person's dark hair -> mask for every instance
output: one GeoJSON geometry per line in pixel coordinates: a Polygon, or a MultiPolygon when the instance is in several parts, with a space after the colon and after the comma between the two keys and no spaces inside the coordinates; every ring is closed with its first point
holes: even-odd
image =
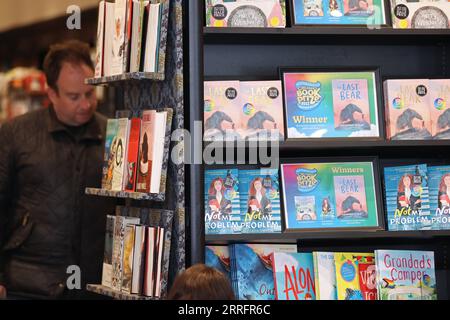
{"type": "Polygon", "coordinates": [[[79,65],[84,64],[94,70],[95,68],[91,58],[89,45],[83,42],[76,40],[70,40],[65,42],[52,45],[44,60],[43,67],[47,80],[48,86],[58,92],[57,82],[63,63],[70,63],[79,65]]]}
{"type": "Polygon", "coordinates": [[[216,269],[202,264],[198,264],[189,268],[179,275],[177,276],[171,289],[168,295],[168,300],[235,300],[235,296],[231,286],[230,280],[223,273],[216,269]]]}

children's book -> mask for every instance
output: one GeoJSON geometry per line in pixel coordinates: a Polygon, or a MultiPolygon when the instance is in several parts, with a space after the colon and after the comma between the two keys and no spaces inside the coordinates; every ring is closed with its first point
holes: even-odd
{"type": "Polygon", "coordinates": [[[275,294],[276,300],[316,300],[316,290],[314,280],[314,266],[312,253],[289,253],[275,252],[272,254],[273,272],[275,287],[275,294]]]}
{"type": "Polygon", "coordinates": [[[376,250],[375,255],[377,275],[378,300],[437,300],[437,294],[434,257],[434,252],[430,251],[414,251],[392,250],[376,250]]]}
{"type": "Polygon", "coordinates": [[[111,190],[112,186],[113,174],[115,166],[115,149],[117,139],[118,121],[117,119],[108,119],[107,124],[105,144],[103,168],[102,171],[102,189],[111,190]]]}
{"type": "Polygon", "coordinates": [[[205,170],[205,177],[204,199],[205,203],[205,234],[235,234],[241,232],[241,218],[239,198],[239,175],[237,169],[224,169],[222,170],[205,170]]]}
{"type": "Polygon", "coordinates": [[[391,12],[393,28],[406,29],[446,29],[450,27],[450,2],[447,0],[391,0],[391,12]]]}
{"type": "Polygon", "coordinates": [[[230,254],[228,246],[224,245],[225,246],[205,246],[205,264],[211,267],[215,268],[223,273],[231,280],[231,273],[230,254]]]}
{"type": "Polygon", "coordinates": [[[392,231],[415,230],[430,230],[432,226],[430,211],[428,182],[427,171],[427,164],[393,167],[384,167],[385,199],[387,214],[388,229],[392,231]]]}
{"type": "Polygon", "coordinates": [[[284,94],[286,114],[287,139],[308,138],[347,138],[366,137],[379,138],[381,134],[379,126],[377,95],[374,71],[360,72],[300,72],[288,71],[283,73],[284,94]]]}
{"type": "Polygon", "coordinates": [[[241,233],[272,233],[281,232],[280,198],[279,187],[278,169],[259,169],[255,170],[239,170],[239,189],[242,229],[241,233]]]}
{"type": "Polygon", "coordinates": [[[297,244],[276,245],[268,244],[233,244],[233,250],[230,250],[232,262],[231,265],[236,267],[236,271],[232,278],[233,283],[236,290],[235,295],[240,300],[275,300],[275,292],[273,270],[271,256],[273,252],[288,252],[293,253],[297,252],[297,244]]]}
{"type": "Polygon", "coordinates": [[[397,80],[388,80],[384,81],[387,138],[393,140],[423,140],[432,139],[431,130],[431,123],[429,101],[429,88],[428,79],[412,79],[408,80],[402,79],[397,80]]]}
{"type": "Polygon", "coordinates": [[[428,181],[429,189],[430,211],[433,228],[435,230],[450,230],[450,166],[432,166],[428,168],[428,181]]]}
{"type": "Polygon", "coordinates": [[[316,300],[337,300],[336,276],[335,267],[334,252],[313,252],[314,267],[314,271],[316,294],[316,300]]]}
{"type": "Polygon", "coordinates": [[[365,257],[358,261],[358,266],[359,280],[361,293],[363,297],[363,300],[377,300],[376,277],[376,269],[374,256],[370,255],[365,257]]]}
{"type": "Polygon", "coordinates": [[[450,79],[438,79],[434,80],[429,80],[429,99],[431,118],[431,123],[433,139],[437,140],[446,139],[450,139],[450,79]]]}
{"type": "Polygon", "coordinates": [[[240,81],[241,105],[241,125],[242,131],[241,136],[248,140],[284,140],[284,125],[282,88],[281,81],[240,81]]]}
{"type": "Polygon", "coordinates": [[[128,118],[122,118],[117,120],[118,122],[117,133],[116,138],[113,142],[111,148],[111,152],[114,156],[113,160],[114,164],[112,184],[111,190],[116,191],[122,191],[124,186],[124,173],[126,169],[127,165],[126,165],[128,158],[127,151],[128,153],[128,144],[130,128],[130,122],[128,118]]]}

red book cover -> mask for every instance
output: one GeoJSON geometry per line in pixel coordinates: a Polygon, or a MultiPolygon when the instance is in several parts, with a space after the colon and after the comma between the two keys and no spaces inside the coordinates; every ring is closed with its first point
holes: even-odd
{"type": "Polygon", "coordinates": [[[136,176],[138,164],[139,146],[141,126],[141,119],[137,118],[131,118],[131,124],[128,145],[128,154],[126,170],[125,185],[124,189],[127,191],[134,192],[136,187],[136,176]]]}
{"type": "Polygon", "coordinates": [[[376,271],[375,262],[372,257],[367,257],[367,262],[361,262],[358,264],[359,278],[361,292],[364,300],[377,300],[376,277],[376,271]]]}

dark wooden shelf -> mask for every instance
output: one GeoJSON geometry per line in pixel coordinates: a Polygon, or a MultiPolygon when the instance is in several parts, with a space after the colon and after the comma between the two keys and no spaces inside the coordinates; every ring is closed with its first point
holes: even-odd
{"type": "Polygon", "coordinates": [[[450,237],[450,230],[432,230],[430,231],[370,231],[364,232],[360,231],[356,231],[304,232],[291,232],[283,233],[261,234],[246,234],[224,235],[206,235],[205,242],[210,245],[213,244],[248,243],[295,243],[298,241],[302,242],[309,240],[313,241],[335,239],[344,240],[367,239],[375,239],[379,238],[388,239],[429,239],[439,237],[450,237]]]}
{"type": "Polygon", "coordinates": [[[94,188],[86,188],[84,192],[88,195],[100,196],[105,197],[122,198],[127,199],[142,200],[157,201],[161,201],[161,202],[165,200],[165,193],[157,194],[151,194],[134,192],[118,191],[114,191],[102,189],[94,188]]]}
{"type": "Polygon", "coordinates": [[[136,80],[137,81],[146,80],[163,81],[165,78],[164,74],[160,73],[138,72],[128,73],[117,75],[103,77],[97,78],[89,78],[85,80],[85,84],[95,85],[99,85],[114,84],[126,81],[136,80]]]}

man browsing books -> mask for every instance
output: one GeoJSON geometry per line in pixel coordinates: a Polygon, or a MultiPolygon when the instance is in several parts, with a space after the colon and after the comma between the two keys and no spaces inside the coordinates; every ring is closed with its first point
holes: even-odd
{"type": "Polygon", "coordinates": [[[82,290],[88,282],[100,282],[106,215],[114,210],[110,200],[88,198],[84,193],[85,187],[95,187],[100,184],[106,119],[97,113],[97,101],[94,87],[84,84],[85,79],[95,76],[88,46],[78,41],[69,41],[52,46],[44,61],[44,65],[48,86],[48,97],[53,104],[48,108],[29,113],[3,125],[0,129],[0,298],[7,293],[8,297],[45,299],[66,298],[82,298],[84,293],[80,290],[70,290],[67,285],[67,278],[73,275],[72,284],[77,283],[76,278],[80,278],[82,290]],[[73,266],[79,267],[80,273],[73,273],[73,266]]]}

